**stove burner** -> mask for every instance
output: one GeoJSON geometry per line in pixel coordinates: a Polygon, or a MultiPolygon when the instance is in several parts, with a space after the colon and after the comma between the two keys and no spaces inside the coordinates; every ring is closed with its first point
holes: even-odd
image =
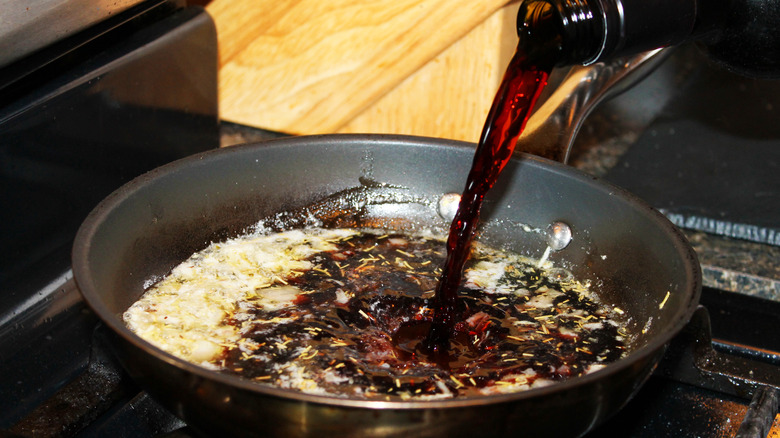
{"type": "MultiPolygon", "coordinates": [[[[639,393],[616,417],[586,436],[590,437],[613,436],[641,437],[676,436],[713,436],[765,437],[777,411],[777,386],[780,382],[780,354],[762,347],[756,350],[740,344],[742,334],[738,331],[708,344],[710,337],[707,311],[702,307],[684,332],[674,340],[659,368],[639,393]],[[724,372],[751,376],[754,381],[733,376],[724,377],[723,363],[731,363],[724,372]],[[768,381],[776,388],[758,386],[757,381],[768,381]],[[695,363],[705,367],[710,374],[703,374],[695,363]]],[[[106,329],[100,325],[87,335],[90,346],[88,362],[60,389],[12,424],[0,423],[1,430],[21,436],[65,436],[96,437],[110,435],[110,431],[126,431],[131,436],[194,436],[195,432],[136,386],[112,357],[106,337],[106,329]]],[[[713,315],[713,326],[719,329],[736,321],[757,322],[743,325],[754,331],[775,330],[774,324],[767,316],[780,311],[780,303],[705,288],[702,300],[713,315]]],[[[95,318],[78,303],[77,316],[97,325],[95,318]]],[[[71,337],[68,341],[66,337],[55,341],[73,344],[81,341],[71,337]]]]}
{"type": "MultiPolygon", "coordinates": [[[[103,176],[120,175],[122,181],[161,163],[217,145],[215,76],[208,79],[212,84],[194,84],[186,95],[194,95],[213,88],[214,95],[205,97],[208,109],[175,128],[159,119],[168,111],[145,112],[143,105],[116,117],[111,124],[82,133],[62,121],[72,101],[45,100],[49,109],[57,108],[66,112],[18,112],[20,101],[0,102],[0,157],[0,177],[13,170],[15,177],[34,164],[44,171],[22,178],[27,185],[10,191],[5,178],[0,196],[11,196],[24,211],[24,192],[50,176],[56,190],[46,197],[51,204],[21,222],[50,230],[49,212],[57,211],[70,228],[39,246],[44,257],[25,265],[15,253],[8,272],[0,272],[0,358],[0,435],[101,437],[118,435],[145,437],[163,436],[192,437],[197,433],[141,390],[113,359],[104,329],[83,302],[67,268],[71,233],[89,209],[121,182],[116,180],[92,193],[96,181],[84,178],[82,172],[48,161],[51,156],[66,157],[77,164],[86,159],[61,148],[63,144],[89,143],[102,156],[117,156],[116,143],[105,141],[135,131],[150,134],[129,141],[154,158],[137,168],[128,161],[106,171],[103,176]],[[45,139],[31,143],[21,136],[51,122],[58,129],[45,139]],[[83,205],[63,202],[63,196],[90,192],[83,205]],[[30,161],[31,151],[43,151],[44,160],[30,161]],[[23,159],[10,153],[9,145],[24,153],[23,159]],[[76,178],[67,185],[53,176],[76,178]],[[123,124],[141,117],[141,125],[123,124]]],[[[709,311],[713,342],[706,312],[697,312],[694,322],[669,348],[669,353],[650,380],[617,416],[590,433],[588,437],[617,436],[651,438],[662,436],[766,436],[766,429],[777,412],[777,392],[780,370],[780,340],[776,335],[780,303],[705,287],[701,304],[709,311]],[[733,375],[749,375],[750,379],[734,379],[733,375]],[[769,382],[775,389],[758,385],[769,382]]],[[[156,18],[156,24],[143,23],[141,35],[112,41],[97,58],[104,60],[130,53],[131,44],[148,43],[158,56],[142,53],[134,74],[145,71],[161,59],[189,51],[199,44],[213,47],[200,38],[212,31],[199,22],[196,30],[186,24],[203,19],[192,10],[156,18]],[[158,46],[159,39],[166,40],[182,27],[188,32],[187,41],[158,46]]],[[[62,87],[69,93],[77,89],[93,99],[81,103],[115,106],[122,104],[104,85],[131,81],[131,73],[123,70],[120,75],[78,76],[85,82],[62,87]]],[[[26,86],[23,91],[39,97],[52,90],[26,86]]],[[[2,215],[11,213],[10,202],[2,202],[2,215]]],[[[89,119],[98,124],[107,122],[99,113],[89,119]]],[[[87,168],[99,168],[101,162],[87,160],[87,168]]],[[[211,59],[197,51],[195,60],[211,59]]]]}

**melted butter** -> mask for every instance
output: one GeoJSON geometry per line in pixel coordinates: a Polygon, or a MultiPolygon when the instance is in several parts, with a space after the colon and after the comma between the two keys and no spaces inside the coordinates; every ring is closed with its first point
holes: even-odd
{"type": "Polygon", "coordinates": [[[624,353],[613,312],[590,295],[589,286],[555,270],[555,275],[537,269],[533,262],[517,255],[477,245],[465,274],[465,283],[459,293],[464,306],[450,355],[452,360],[445,368],[413,354],[413,350],[395,338],[401,324],[419,320],[422,332],[431,313],[427,303],[439,277],[444,257],[444,239],[431,235],[386,235],[379,231],[317,228],[243,237],[209,246],[174,269],[169,276],[150,288],[124,315],[127,325],[140,336],[169,353],[202,366],[269,384],[309,393],[372,399],[427,399],[514,392],[585,374],[621,357],[624,353]]]}
{"type": "Polygon", "coordinates": [[[232,345],[241,338],[238,328],[226,321],[245,304],[255,302],[262,307],[275,310],[291,306],[301,290],[287,286],[285,279],[294,273],[309,270],[312,266],[306,259],[313,254],[334,249],[334,242],[355,234],[355,230],[328,230],[318,229],[305,232],[296,230],[270,235],[263,235],[233,239],[222,243],[216,243],[197,253],[172,270],[171,274],[147,290],[143,296],[124,313],[123,318],[128,327],[144,339],[167,352],[186,360],[212,368],[214,358],[223,353],[224,345],[232,345]]]}

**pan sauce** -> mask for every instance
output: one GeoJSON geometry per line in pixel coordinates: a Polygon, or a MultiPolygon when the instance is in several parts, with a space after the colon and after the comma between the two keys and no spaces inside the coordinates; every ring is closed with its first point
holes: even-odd
{"type": "Polygon", "coordinates": [[[414,319],[424,331],[430,313],[427,306],[439,276],[444,257],[444,238],[430,234],[402,235],[373,230],[311,228],[271,234],[258,234],[211,245],[175,268],[170,275],[153,286],[123,315],[128,328],[163,350],[201,366],[308,393],[372,399],[444,398],[519,391],[590,372],[624,355],[624,332],[618,324],[616,311],[598,303],[587,286],[561,270],[548,266],[542,271],[520,256],[477,245],[465,272],[466,284],[460,289],[461,314],[448,363],[436,364],[415,354],[404,339],[395,339],[399,326],[414,319]]]}

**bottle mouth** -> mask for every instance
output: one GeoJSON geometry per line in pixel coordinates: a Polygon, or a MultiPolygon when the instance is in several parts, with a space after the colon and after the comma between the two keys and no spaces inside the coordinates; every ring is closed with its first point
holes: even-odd
{"type": "Polygon", "coordinates": [[[549,0],[529,0],[521,2],[517,18],[517,31],[520,45],[525,49],[527,55],[534,58],[555,58],[549,60],[553,65],[557,64],[560,57],[565,53],[562,49],[562,24],[554,6],[549,0]]]}
{"type": "Polygon", "coordinates": [[[528,0],[521,3],[517,21],[518,37],[533,42],[525,46],[529,49],[556,44],[559,55],[556,65],[589,64],[597,61],[607,48],[606,23],[607,17],[601,4],[601,0],[594,1],[582,0],[528,0]]]}
{"type": "Polygon", "coordinates": [[[650,50],[677,44],[692,38],[697,22],[700,0],[671,0],[659,3],[645,0],[563,0],[564,2],[583,1],[591,3],[593,16],[597,16],[601,26],[602,44],[598,53],[594,54],[591,62],[601,61],[617,57],[631,55],[650,50]]]}

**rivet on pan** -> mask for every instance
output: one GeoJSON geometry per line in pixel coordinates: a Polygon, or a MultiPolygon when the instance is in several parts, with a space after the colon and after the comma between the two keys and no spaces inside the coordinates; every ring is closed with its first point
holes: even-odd
{"type": "Polygon", "coordinates": [[[449,193],[443,195],[440,199],[438,203],[438,214],[444,219],[450,222],[454,219],[458,209],[461,196],[457,193],[449,193]]]}
{"type": "Polygon", "coordinates": [[[537,262],[537,266],[541,268],[547,262],[549,257],[553,251],[559,251],[565,248],[571,242],[572,238],[571,228],[564,222],[557,221],[552,223],[547,227],[546,236],[547,247],[539,261],[537,262]]]}
{"type": "Polygon", "coordinates": [[[547,245],[554,251],[558,251],[563,249],[568,246],[572,239],[571,227],[563,222],[557,221],[550,224],[547,229],[547,245]]]}

